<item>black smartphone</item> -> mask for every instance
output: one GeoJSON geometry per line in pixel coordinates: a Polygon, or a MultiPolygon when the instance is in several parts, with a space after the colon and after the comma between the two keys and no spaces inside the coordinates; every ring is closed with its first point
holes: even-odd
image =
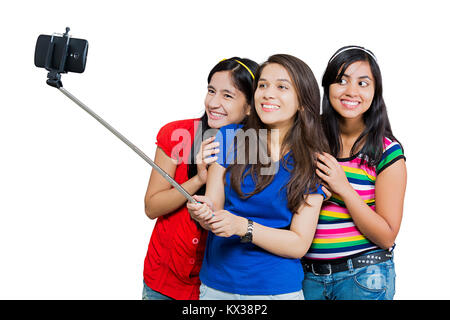
{"type": "Polygon", "coordinates": [[[34,62],[36,67],[44,68],[48,68],[52,70],[59,70],[62,59],[66,57],[65,63],[61,72],[71,72],[80,73],[84,72],[87,58],[88,46],[88,41],[83,39],[71,38],[60,36],[40,35],[37,40],[35,50],[34,62]],[[65,47],[68,41],[68,49],[66,53],[65,47]]]}

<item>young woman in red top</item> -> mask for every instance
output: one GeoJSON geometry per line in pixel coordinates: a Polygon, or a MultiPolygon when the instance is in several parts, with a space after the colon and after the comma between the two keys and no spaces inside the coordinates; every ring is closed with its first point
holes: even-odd
{"type": "MultiPolygon", "coordinates": [[[[164,170],[191,194],[204,194],[204,187],[207,177],[207,166],[217,159],[210,155],[218,153],[218,143],[214,141],[214,137],[203,139],[208,129],[216,129],[229,124],[243,122],[250,111],[254,75],[259,65],[252,60],[235,57],[219,62],[210,72],[208,78],[208,90],[205,100],[205,113],[201,118],[176,121],[162,127],[157,136],[157,148],[154,162],[164,170]]],[[[175,299],[179,300],[198,299],[200,282],[198,275],[202,264],[207,232],[191,219],[186,207],[186,199],[161,176],[156,171],[152,171],[145,197],[145,213],[151,219],[157,218],[152,234],[144,264],[144,280],[143,299],[175,299]]]]}

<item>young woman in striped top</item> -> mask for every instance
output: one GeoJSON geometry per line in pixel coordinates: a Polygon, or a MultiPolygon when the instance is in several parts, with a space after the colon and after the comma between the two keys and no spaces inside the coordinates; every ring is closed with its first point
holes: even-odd
{"type": "Polygon", "coordinates": [[[302,262],[305,270],[305,278],[303,285],[305,299],[393,299],[395,291],[395,274],[392,249],[401,224],[404,197],[406,186],[406,169],[402,146],[393,135],[382,94],[382,83],[380,70],[376,59],[372,52],[360,46],[348,46],[338,50],[329,61],[322,80],[324,90],[322,123],[330,145],[331,154],[318,154],[317,175],[322,178],[332,193],[332,197],[323,204],[313,243],[302,262]]]}

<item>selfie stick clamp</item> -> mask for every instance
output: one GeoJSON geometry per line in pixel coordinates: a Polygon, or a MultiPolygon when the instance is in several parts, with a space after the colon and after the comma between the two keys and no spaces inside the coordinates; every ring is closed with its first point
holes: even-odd
{"type": "Polygon", "coordinates": [[[66,26],[66,32],[61,36],[66,39],[61,57],[60,64],[56,70],[51,67],[51,62],[53,57],[54,51],[55,42],[53,40],[55,35],[59,35],[54,33],[52,36],[48,50],[45,62],[45,69],[49,71],[47,78],[47,84],[58,89],[62,87],[61,77],[61,73],[65,73],[64,69],[69,46],[70,37],[69,34],[70,28],[66,26]]]}
{"type": "Polygon", "coordinates": [[[107,129],[128,146],[159,173],[191,203],[198,203],[181,185],[179,185],[176,181],[157,165],[143,152],[136,146],[99,116],[64,88],[61,81],[61,73],[65,73],[64,68],[69,45],[70,36],[67,34],[71,29],[67,27],[63,37],[67,38],[63,51],[63,55],[60,64],[56,70],[51,68],[50,64],[52,60],[54,46],[53,37],[48,50],[45,64],[45,68],[49,71],[48,76],[47,84],[58,89],[66,96],[89,114],[107,129]]]}

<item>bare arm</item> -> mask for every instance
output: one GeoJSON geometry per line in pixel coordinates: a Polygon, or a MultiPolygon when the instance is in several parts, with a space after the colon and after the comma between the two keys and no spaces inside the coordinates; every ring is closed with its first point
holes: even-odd
{"type": "Polygon", "coordinates": [[[355,224],[361,232],[371,241],[383,249],[387,249],[392,246],[399,231],[403,212],[403,205],[406,187],[406,182],[407,178],[405,161],[401,159],[392,164],[380,173],[377,177],[375,185],[376,209],[375,211],[368,206],[349,183],[341,166],[331,155],[319,156],[319,158],[324,164],[319,163],[316,172],[344,202],[355,224]],[[328,171],[329,174],[323,174],[328,171]]]}
{"type": "MultiPolygon", "coordinates": [[[[312,194],[305,197],[309,205],[303,204],[293,216],[291,224],[290,230],[286,230],[267,227],[254,222],[253,239],[252,243],[274,254],[288,258],[300,258],[304,256],[308,250],[312,242],[316,229],[321,206],[323,201],[323,196],[319,194],[312,194]]],[[[246,234],[248,221],[247,219],[233,214],[225,210],[214,211],[214,216],[209,221],[212,232],[219,236],[225,237],[229,237],[233,235],[243,236],[246,234]]]]}
{"type": "MultiPolygon", "coordinates": [[[[174,188],[157,172],[152,170],[145,198],[145,211],[147,216],[152,219],[156,218],[174,211],[186,203],[187,199],[183,196],[174,188]]],[[[208,174],[207,166],[216,161],[217,157],[211,155],[219,152],[218,147],[220,143],[212,141],[216,138],[214,136],[203,141],[199,151],[196,156],[197,173],[198,174],[180,185],[191,195],[198,191],[206,182],[208,174]]],[[[173,178],[177,167],[176,162],[166,155],[162,149],[158,147],[155,156],[155,163],[173,178]]]]}
{"type": "MultiPolygon", "coordinates": [[[[145,196],[145,213],[150,219],[154,219],[158,217],[174,211],[185,203],[186,203],[186,198],[170,185],[156,170],[152,170],[145,196]]],[[[176,163],[158,147],[156,151],[154,162],[173,178],[177,167],[176,163]]],[[[189,193],[194,194],[203,184],[198,175],[197,175],[180,185],[189,193]]]]}
{"type": "Polygon", "coordinates": [[[369,239],[381,248],[386,249],[392,247],[399,231],[403,213],[403,206],[407,179],[405,162],[402,158],[381,172],[376,181],[375,187],[376,207],[376,211],[372,210],[360,197],[353,188],[348,192],[343,194],[342,197],[358,229],[369,239]]]}
{"type": "MultiPolygon", "coordinates": [[[[316,229],[321,206],[323,201],[323,196],[319,194],[313,194],[307,196],[306,200],[310,206],[304,203],[293,216],[291,224],[290,230],[274,229],[255,223],[253,234],[253,243],[258,246],[274,254],[288,258],[301,258],[306,254],[312,242],[316,229]]],[[[245,227],[244,235],[247,228],[245,227]]]]}
{"type": "Polygon", "coordinates": [[[209,168],[208,171],[207,184],[205,196],[209,198],[214,206],[214,210],[219,210],[223,209],[225,200],[224,181],[224,174],[226,169],[217,163],[213,163],[209,168]]]}
{"type": "MultiPolygon", "coordinates": [[[[274,254],[288,258],[300,258],[306,254],[312,242],[316,229],[321,206],[323,201],[323,196],[319,194],[312,194],[305,197],[309,205],[303,204],[293,216],[291,224],[290,230],[286,230],[267,227],[254,222],[253,239],[252,243],[274,254]]],[[[233,235],[244,236],[247,231],[248,219],[233,214],[223,209],[225,198],[223,176],[226,169],[214,162],[209,169],[208,174],[206,197],[198,197],[198,199],[204,202],[203,204],[187,204],[192,217],[217,235],[224,237],[229,237],[233,235]]]]}
{"type": "Polygon", "coordinates": [[[223,209],[225,199],[223,177],[226,169],[217,163],[212,163],[208,169],[206,192],[204,196],[194,196],[194,199],[202,203],[196,204],[188,203],[187,206],[192,218],[200,223],[204,228],[209,230],[209,221],[212,217],[214,211],[223,209]]]}

